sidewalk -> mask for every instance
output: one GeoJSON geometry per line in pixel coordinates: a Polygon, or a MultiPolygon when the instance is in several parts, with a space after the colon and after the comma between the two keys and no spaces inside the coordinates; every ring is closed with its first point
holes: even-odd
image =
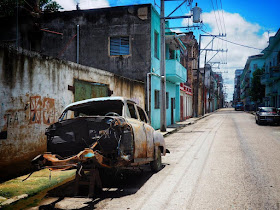
{"type": "Polygon", "coordinates": [[[195,118],[190,118],[184,121],[180,122],[178,122],[167,127],[166,131],[164,132],[162,132],[158,129],[157,131],[161,132],[164,137],[165,137],[183,128],[187,126],[195,123],[199,120],[204,118],[214,113],[215,112],[210,112],[212,113],[208,113],[203,116],[202,116],[195,118]]]}
{"type": "MultiPolygon", "coordinates": [[[[45,195],[41,192],[46,192],[51,189],[61,185],[69,181],[74,179],[75,175],[75,170],[65,171],[57,171],[50,174],[50,170],[45,169],[33,173],[25,182],[21,181],[27,177],[27,175],[22,176],[2,183],[0,183],[0,209],[6,207],[11,208],[15,208],[19,207],[20,209],[21,202],[28,202],[27,199],[39,194],[43,197],[45,195]]],[[[199,120],[204,118],[210,115],[214,112],[203,115],[197,118],[190,118],[184,121],[168,126],[166,132],[161,132],[163,135],[165,137],[187,126],[195,123],[199,120]]],[[[40,200],[39,196],[36,200],[40,200]]]]}

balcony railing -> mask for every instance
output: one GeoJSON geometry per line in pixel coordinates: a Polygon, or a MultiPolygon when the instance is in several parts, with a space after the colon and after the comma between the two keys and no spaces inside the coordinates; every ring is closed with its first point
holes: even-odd
{"type": "Polygon", "coordinates": [[[274,79],[279,79],[280,77],[280,71],[274,71],[274,69],[271,73],[271,74],[272,79],[276,80],[274,79]]]}
{"type": "Polygon", "coordinates": [[[280,70],[280,65],[276,65],[278,66],[274,66],[270,67],[270,70],[274,72],[279,72],[280,70]]]}
{"type": "Polygon", "coordinates": [[[264,84],[268,83],[269,74],[267,73],[263,74],[261,77],[261,81],[260,79],[261,84],[266,85],[264,84]]]}
{"type": "Polygon", "coordinates": [[[280,72],[269,72],[271,73],[266,73],[261,76],[261,84],[263,84],[264,85],[273,83],[274,81],[280,79],[280,72]]]}
{"type": "Polygon", "coordinates": [[[167,80],[172,82],[177,83],[185,82],[187,79],[187,72],[186,68],[183,67],[177,60],[173,59],[167,59],[166,62],[166,78],[167,80]]]}

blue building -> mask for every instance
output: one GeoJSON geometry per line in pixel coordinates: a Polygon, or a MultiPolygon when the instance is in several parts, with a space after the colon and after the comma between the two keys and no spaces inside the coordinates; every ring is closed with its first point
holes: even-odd
{"type": "Polygon", "coordinates": [[[265,72],[263,76],[261,78],[261,83],[265,85],[265,105],[268,106],[280,107],[280,29],[279,29],[274,37],[270,37],[268,47],[261,52],[265,54],[263,56],[265,60],[265,72]]]}
{"type": "MultiPolygon", "coordinates": [[[[180,62],[181,62],[180,50],[186,50],[186,48],[176,34],[167,29],[165,33],[166,45],[166,119],[167,125],[173,124],[177,121],[180,121],[180,83],[186,82],[187,78],[187,71],[180,62]]],[[[160,75],[160,42],[160,17],[156,10],[152,6],[151,31],[151,60],[150,87],[147,88],[151,90],[150,92],[151,102],[149,107],[151,111],[150,113],[151,121],[152,126],[157,129],[160,128],[160,75]]],[[[168,29],[168,22],[166,22],[166,26],[168,29]]]]}
{"type": "Polygon", "coordinates": [[[263,54],[261,54],[257,55],[249,56],[247,60],[243,71],[240,78],[240,94],[241,100],[244,104],[245,108],[245,110],[253,110],[254,108],[255,102],[252,101],[251,98],[250,94],[249,94],[251,86],[251,81],[253,76],[253,72],[258,69],[263,69],[265,61],[263,54]]]}

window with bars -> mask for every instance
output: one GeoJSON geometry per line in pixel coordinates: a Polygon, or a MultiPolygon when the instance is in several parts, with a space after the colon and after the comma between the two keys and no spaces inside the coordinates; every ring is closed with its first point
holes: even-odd
{"type": "Polygon", "coordinates": [[[159,35],[155,30],[154,35],[154,55],[158,60],[159,56],[159,35]]]}
{"type": "Polygon", "coordinates": [[[155,90],[155,107],[153,108],[158,109],[160,108],[160,91],[159,90],[155,90]]]}
{"type": "Polygon", "coordinates": [[[170,108],[169,107],[169,94],[170,93],[166,92],[166,109],[170,108]]]}
{"type": "Polygon", "coordinates": [[[111,56],[118,55],[129,55],[130,50],[129,41],[129,37],[127,36],[123,36],[125,37],[110,37],[110,54],[111,56]]]}

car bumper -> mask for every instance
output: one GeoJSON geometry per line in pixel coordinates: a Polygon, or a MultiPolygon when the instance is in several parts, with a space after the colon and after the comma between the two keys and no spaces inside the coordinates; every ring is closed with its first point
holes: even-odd
{"type": "Polygon", "coordinates": [[[280,123],[280,118],[278,117],[261,117],[263,118],[259,118],[259,121],[263,123],[280,123]]]}

